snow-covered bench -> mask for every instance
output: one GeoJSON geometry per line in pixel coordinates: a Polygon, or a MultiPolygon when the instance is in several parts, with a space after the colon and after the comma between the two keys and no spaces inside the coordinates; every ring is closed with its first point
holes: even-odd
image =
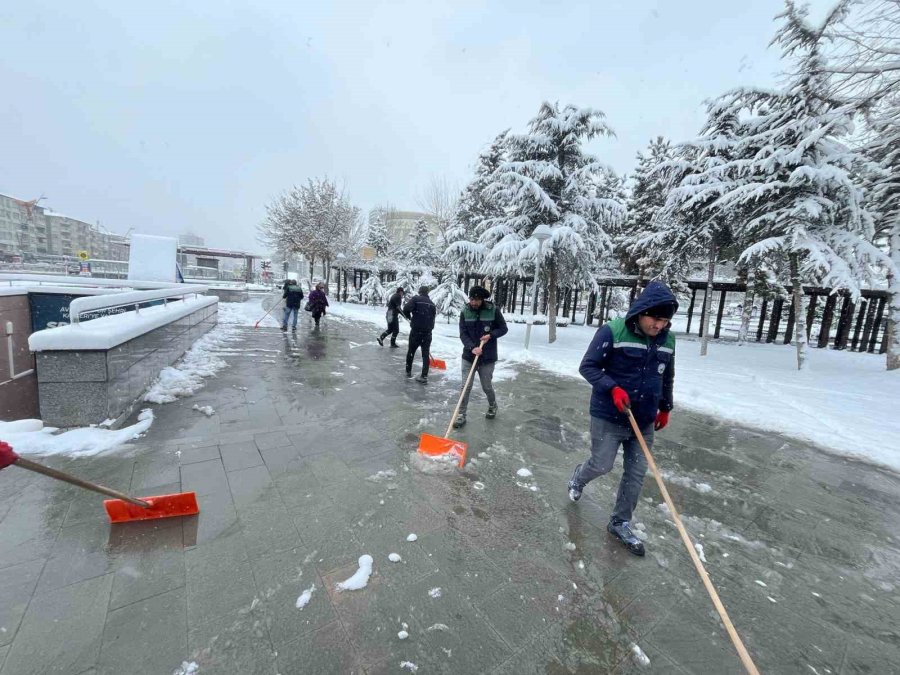
{"type": "Polygon", "coordinates": [[[177,361],[191,345],[217,323],[217,297],[197,296],[176,300],[168,300],[166,304],[148,307],[36,332],[29,337],[29,347],[36,355],[36,362],[40,412],[45,424],[61,427],[80,426],[99,423],[109,419],[120,421],[130,414],[135,403],[161,369],[177,361]]]}

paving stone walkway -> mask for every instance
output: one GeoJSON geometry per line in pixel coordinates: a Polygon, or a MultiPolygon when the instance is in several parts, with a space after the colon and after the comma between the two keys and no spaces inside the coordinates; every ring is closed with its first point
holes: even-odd
{"type": "MultiPolygon", "coordinates": [[[[203,509],[200,517],[109,527],[101,511],[101,498],[14,468],[0,472],[0,675],[52,673],[170,675],[187,661],[206,674],[387,673],[450,673],[738,673],[743,672],[649,476],[636,518],[646,532],[648,556],[639,560],[610,539],[604,529],[621,469],[591,485],[579,505],[568,504],[564,485],[573,465],[585,456],[589,388],[577,381],[517,368],[514,379],[496,384],[502,412],[494,422],[482,418],[483,395],[473,393],[469,425],[460,433],[475,460],[464,472],[436,473],[414,455],[420,432],[442,433],[460,381],[436,373],[425,387],[402,377],[402,352],[376,346],[373,326],[328,317],[318,333],[304,324],[296,336],[268,328],[242,327],[221,355],[230,365],[194,397],[155,408],[153,429],[129,451],[93,459],[54,458],[47,463],[141,495],[194,489],[203,509]],[[334,585],[352,575],[362,554],[374,556],[374,573],[364,590],[337,592],[334,585]],[[309,587],[312,599],[301,611],[295,601],[309,587]],[[195,404],[217,410],[211,418],[191,409],[195,404]],[[530,479],[515,475],[522,466],[534,472],[530,479]],[[641,666],[634,645],[650,660],[641,666]]],[[[671,426],[656,439],[657,462],[670,474],[670,491],[708,559],[711,576],[762,673],[888,673],[900,671],[900,479],[895,475],[828,455],[783,437],[735,428],[677,409],[671,426]]]]}

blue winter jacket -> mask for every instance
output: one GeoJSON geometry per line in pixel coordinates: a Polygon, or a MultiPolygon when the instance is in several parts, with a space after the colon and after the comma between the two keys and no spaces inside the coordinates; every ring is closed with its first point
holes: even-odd
{"type": "Polygon", "coordinates": [[[649,338],[640,331],[637,324],[638,315],[649,308],[666,303],[678,304],[672,292],[662,282],[651,282],[631,306],[625,318],[612,320],[598,329],[580,365],[579,372],[593,387],[590,408],[590,415],[630,427],[626,414],[619,412],[612,401],[611,390],[618,385],[629,394],[632,411],[639,425],[643,427],[653,422],[658,411],[670,411],[673,407],[673,394],[675,337],[667,327],[655,338],[649,338]]]}

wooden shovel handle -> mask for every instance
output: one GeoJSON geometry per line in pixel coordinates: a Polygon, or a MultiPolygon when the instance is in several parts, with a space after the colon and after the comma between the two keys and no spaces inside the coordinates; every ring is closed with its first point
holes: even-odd
{"type": "Polygon", "coordinates": [[[630,408],[626,407],[626,412],[635,435],[639,442],[672,518],[681,537],[711,599],[747,672],[753,675],[760,674],[731,621],[705,568],[696,551],[666,488],[658,469],[630,408]]]}
{"type": "Polygon", "coordinates": [[[63,472],[31,461],[20,457],[14,462],[15,466],[48,476],[55,479],[113,498],[122,500],[134,505],[150,509],[151,503],[136,499],[128,495],[97,484],[92,483],[63,472]]]}
{"type": "Polygon", "coordinates": [[[471,367],[463,388],[447,429],[443,437],[448,439],[454,422],[458,414],[464,396],[473,378],[478,360],[480,358],[480,354],[476,355],[471,367]]]}

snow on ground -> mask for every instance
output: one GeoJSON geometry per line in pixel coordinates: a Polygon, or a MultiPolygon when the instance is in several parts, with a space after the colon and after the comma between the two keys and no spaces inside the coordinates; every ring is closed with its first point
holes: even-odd
{"type": "Polygon", "coordinates": [[[23,420],[16,422],[0,422],[0,438],[11,445],[17,453],[24,455],[49,456],[54,455],[68,455],[74,457],[88,457],[111,451],[138,437],[149,429],[154,419],[152,411],[148,409],[139,413],[138,422],[131,426],[116,430],[111,430],[98,427],[77,428],[56,435],[57,428],[45,427],[40,420],[23,420]]]}
{"type": "Polygon", "coordinates": [[[227,365],[224,360],[216,356],[213,352],[232,341],[234,334],[234,329],[227,325],[219,325],[196,340],[193,345],[176,364],[163,369],[144,395],[144,400],[151,403],[163,404],[172,402],[181,397],[190,396],[204,386],[204,379],[212,377],[227,365]]]}
{"type": "Polygon", "coordinates": [[[215,414],[215,410],[210,406],[200,406],[195,404],[192,409],[201,413],[208,417],[210,417],[215,414]]]}
{"type": "Polygon", "coordinates": [[[396,553],[390,553],[388,557],[391,562],[400,562],[402,559],[400,555],[396,553]]]}
{"type": "MultiPolygon", "coordinates": [[[[742,346],[731,343],[711,343],[708,357],[700,357],[698,340],[678,335],[674,416],[682,407],[730,422],[762,430],[779,432],[809,442],[833,453],[900,470],[900,454],[895,445],[884,440],[900,437],[900,416],[894,414],[895,401],[900,400],[900,379],[895,372],[885,372],[884,356],[825,349],[809,349],[807,370],[797,372],[795,350],[791,345],[749,343],[742,346]]],[[[533,326],[530,351],[524,349],[525,326],[509,323],[509,333],[499,341],[500,359],[494,379],[514,378],[514,371],[504,363],[516,363],[579,379],[578,365],[597,327],[571,326],[558,329],[555,344],[547,344],[547,326],[533,326]]],[[[447,324],[442,318],[435,326],[432,353],[448,361],[448,370],[441,376],[460,381],[461,351],[456,321],[447,324]]],[[[383,328],[385,308],[334,303],[330,309],[331,319],[362,320],[383,328]]],[[[408,334],[408,326],[401,326],[402,334],[408,334]]]]}
{"type": "Polygon", "coordinates": [[[336,584],[337,591],[354,590],[359,590],[365,587],[368,583],[369,578],[372,572],[373,563],[373,559],[371,555],[365,554],[358,559],[358,569],[351,577],[344,581],[336,584]]]}
{"type": "Polygon", "coordinates": [[[174,671],[173,675],[195,675],[200,672],[198,664],[194,662],[189,662],[185,661],[174,671]]]}

